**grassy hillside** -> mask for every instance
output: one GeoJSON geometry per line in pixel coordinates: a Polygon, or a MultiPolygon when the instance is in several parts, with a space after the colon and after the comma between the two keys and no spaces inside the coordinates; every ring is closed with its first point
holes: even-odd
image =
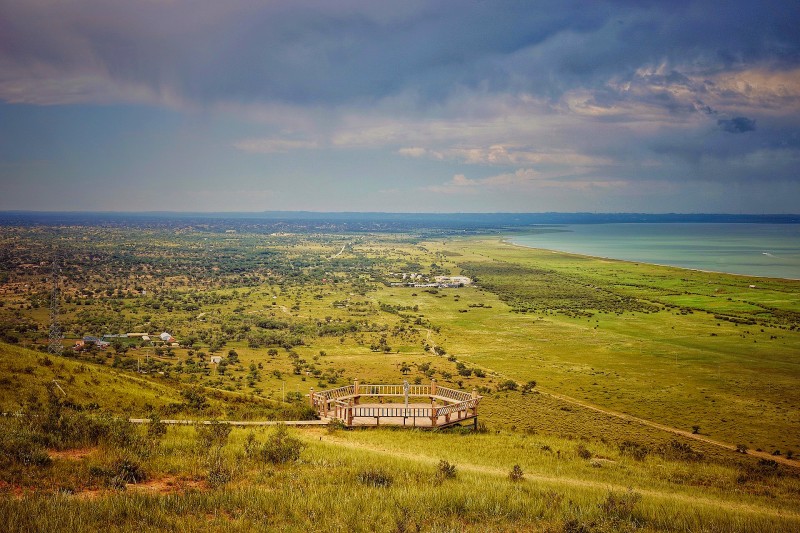
{"type": "Polygon", "coordinates": [[[461,238],[395,234],[229,233],[188,228],[178,232],[108,228],[17,229],[3,243],[14,248],[0,267],[0,334],[9,343],[0,343],[0,411],[20,415],[0,418],[0,519],[18,531],[93,530],[292,530],[327,529],[421,531],[487,530],[597,531],[792,531],[798,529],[800,484],[795,453],[800,452],[797,381],[800,376],[800,283],[791,281],[745,278],[510,247],[497,238],[461,238]],[[481,392],[481,432],[298,430],[163,427],[158,418],[277,420],[308,418],[307,390],[341,386],[357,378],[364,382],[429,382],[481,392]],[[66,250],[61,305],[66,350],[62,356],[44,354],[47,332],[47,248],[55,240],[66,250]],[[73,342],[84,335],[172,332],[178,346],[119,337],[109,349],[71,350],[73,342]],[[476,285],[452,289],[396,286],[404,274],[423,281],[445,274],[472,276],[476,285]],[[135,428],[125,419],[150,416],[157,422],[135,428]]]}
{"type": "Polygon", "coordinates": [[[283,441],[292,440],[302,449],[296,461],[272,462],[262,450],[274,445],[277,430],[235,430],[213,441],[187,427],[173,427],[142,451],[135,446],[104,443],[78,454],[53,454],[53,462],[41,468],[39,483],[53,483],[46,489],[16,489],[0,499],[0,518],[14,531],[89,531],[109,527],[114,531],[149,530],[245,531],[255,529],[302,531],[312,528],[393,531],[513,531],[526,530],[549,531],[794,531],[800,524],[798,479],[781,469],[763,465],[742,468],[713,465],[671,455],[652,454],[643,458],[604,444],[520,434],[470,434],[377,430],[347,432],[320,430],[290,431],[283,441]],[[136,483],[118,483],[119,471],[136,477],[136,483]]]}

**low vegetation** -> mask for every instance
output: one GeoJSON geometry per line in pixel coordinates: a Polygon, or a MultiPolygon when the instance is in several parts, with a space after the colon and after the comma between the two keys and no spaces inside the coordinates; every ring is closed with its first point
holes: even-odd
{"type": "Polygon", "coordinates": [[[486,235],[467,237],[450,231],[415,228],[396,232],[212,222],[205,225],[171,221],[130,226],[8,226],[0,234],[0,518],[9,531],[182,530],[521,531],[793,531],[800,528],[800,480],[794,454],[800,449],[796,358],[800,350],[799,282],[743,278],[520,249],[486,235]],[[306,393],[351,383],[356,377],[363,383],[429,382],[481,393],[479,431],[457,428],[435,432],[401,430],[348,431],[341,427],[295,429],[285,426],[242,428],[225,423],[231,420],[305,420],[314,418],[306,393]],[[52,250],[60,254],[60,323],[65,336],[62,355],[47,353],[52,250]],[[403,275],[467,275],[477,283],[459,288],[392,286],[403,275]],[[109,346],[77,345],[86,336],[105,336],[109,346]],[[170,426],[171,418],[194,423],[170,426]],[[164,331],[176,342],[160,340],[164,331]]]}

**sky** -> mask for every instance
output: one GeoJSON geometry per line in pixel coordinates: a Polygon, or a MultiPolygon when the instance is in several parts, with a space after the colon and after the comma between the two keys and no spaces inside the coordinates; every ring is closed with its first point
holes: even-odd
{"type": "Polygon", "coordinates": [[[84,0],[0,0],[0,210],[253,212],[273,210],[417,212],[554,212],[799,213],[800,193],[800,1],[692,1],[420,1],[84,0]]]}

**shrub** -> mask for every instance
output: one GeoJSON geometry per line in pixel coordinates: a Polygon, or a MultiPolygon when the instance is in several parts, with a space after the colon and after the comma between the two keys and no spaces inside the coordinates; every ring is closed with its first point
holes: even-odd
{"type": "Polygon", "coordinates": [[[537,384],[538,383],[534,380],[529,380],[522,388],[522,393],[525,394],[529,393],[533,391],[537,384]]]}
{"type": "Polygon", "coordinates": [[[579,457],[583,459],[589,459],[592,457],[592,453],[587,449],[585,445],[582,444],[578,444],[576,448],[576,452],[579,457]]]}
{"type": "Polygon", "coordinates": [[[299,392],[293,391],[286,394],[286,401],[290,403],[297,403],[303,401],[303,394],[299,392]]]}
{"type": "Polygon", "coordinates": [[[603,514],[608,518],[615,520],[627,520],[631,518],[636,505],[641,499],[641,495],[629,489],[627,492],[622,493],[611,491],[603,502],[599,506],[603,514]]]}
{"type": "Polygon", "coordinates": [[[361,470],[356,477],[357,481],[363,485],[377,487],[390,487],[393,483],[393,477],[389,473],[382,469],[378,468],[368,468],[370,469],[361,470]]]}
{"type": "Polygon", "coordinates": [[[150,417],[150,421],[147,426],[147,436],[153,441],[160,441],[165,435],[167,431],[167,425],[163,423],[160,419],[157,414],[151,412],[150,417]]]}
{"type": "Polygon", "coordinates": [[[736,451],[739,453],[746,454],[748,450],[748,448],[746,445],[742,444],[737,444],[736,447],[736,451]]]}
{"type": "Polygon", "coordinates": [[[211,488],[218,488],[228,483],[233,478],[233,470],[228,464],[219,448],[210,450],[206,460],[208,468],[207,482],[211,488]]]}
{"type": "Polygon", "coordinates": [[[752,481],[764,481],[766,478],[783,475],[777,462],[769,459],[760,459],[755,465],[749,464],[742,468],[740,471],[736,481],[740,484],[746,483],[752,481]]]}
{"type": "Polygon", "coordinates": [[[518,385],[515,381],[508,379],[498,384],[497,389],[499,391],[515,391],[518,389],[518,385]]]}
{"type": "Polygon", "coordinates": [[[698,461],[703,458],[703,454],[692,449],[689,445],[673,439],[667,444],[660,446],[657,451],[663,458],[670,460],[675,460],[698,461]]]}
{"type": "Polygon", "coordinates": [[[649,452],[649,448],[645,445],[637,443],[632,441],[626,440],[619,445],[619,450],[621,455],[628,456],[638,461],[643,461],[649,452]]]}
{"type": "Polygon", "coordinates": [[[198,438],[198,446],[201,451],[214,447],[222,448],[226,443],[232,428],[229,424],[211,420],[211,424],[199,424],[195,426],[196,433],[198,438]]]}
{"type": "Polygon", "coordinates": [[[249,459],[255,458],[258,452],[258,443],[255,436],[254,432],[250,431],[247,435],[244,446],[244,450],[245,456],[249,459]]]}
{"type": "Polygon", "coordinates": [[[456,465],[452,464],[445,460],[440,460],[437,467],[437,471],[436,476],[441,481],[448,479],[454,479],[456,476],[456,465]]]}
{"type": "Polygon", "coordinates": [[[327,427],[327,431],[329,434],[333,434],[340,430],[343,430],[347,428],[343,421],[338,419],[334,419],[329,423],[327,427]]]}
{"type": "Polygon", "coordinates": [[[282,464],[297,461],[305,445],[298,439],[289,435],[285,424],[280,424],[270,436],[262,448],[261,453],[263,459],[274,464],[282,464]]]}
{"type": "Polygon", "coordinates": [[[198,411],[201,411],[208,406],[208,402],[202,387],[198,386],[195,386],[185,390],[180,393],[186,401],[186,405],[191,409],[198,411]]]}
{"type": "MultiPolygon", "coordinates": [[[[118,448],[134,452],[140,455],[147,455],[150,449],[132,422],[125,419],[109,416],[103,416],[99,420],[95,427],[89,440],[91,442],[101,442],[109,446],[118,448]]],[[[90,425],[86,427],[92,429],[90,425]]]]}
{"type": "Polygon", "coordinates": [[[147,477],[146,473],[141,465],[137,462],[128,457],[124,457],[114,461],[112,464],[112,470],[115,474],[115,477],[124,483],[137,483],[145,480],[147,477]]]}
{"type": "Polygon", "coordinates": [[[521,467],[517,464],[515,464],[509,473],[509,477],[510,481],[515,482],[521,482],[524,478],[524,473],[521,467]]]}
{"type": "Polygon", "coordinates": [[[34,466],[41,467],[51,465],[51,459],[42,446],[36,442],[36,436],[28,431],[18,429],[9,431],[4,428],[0,435],[0,465],[9,464],[19,464],[27,466],[34,466]]]}

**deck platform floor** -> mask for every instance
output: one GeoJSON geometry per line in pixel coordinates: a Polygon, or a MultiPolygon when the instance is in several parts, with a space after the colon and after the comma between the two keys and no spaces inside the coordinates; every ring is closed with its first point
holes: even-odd
{"type": "MultiPolygon", "coordinates": [[[[352,427],[398,426],[405,427],[433,428],[430,417],[401,417],[383,416],[379,417],[371,416],[353,416],[352,427]]],[[[438,417],[436,428],[449,427],[467,421],[472,421],[476,416],[471,415],[467,412],[463,412],[463,417],[458,419],[458,413],[453,413],[450,417],[449,423],[444,415],[438,417]]],[[[369,408],[401,408],[406,406],[400,403],[361,403],[356,407],[369,408]]],[[[409,403],[408,409],[422,409],[431,407],[431,403],[409,403]]],[[[334,415],[330,411],[329,415],[334,415]]],[[[330,416],[329,419],[334,418],[330,416]]]]}

